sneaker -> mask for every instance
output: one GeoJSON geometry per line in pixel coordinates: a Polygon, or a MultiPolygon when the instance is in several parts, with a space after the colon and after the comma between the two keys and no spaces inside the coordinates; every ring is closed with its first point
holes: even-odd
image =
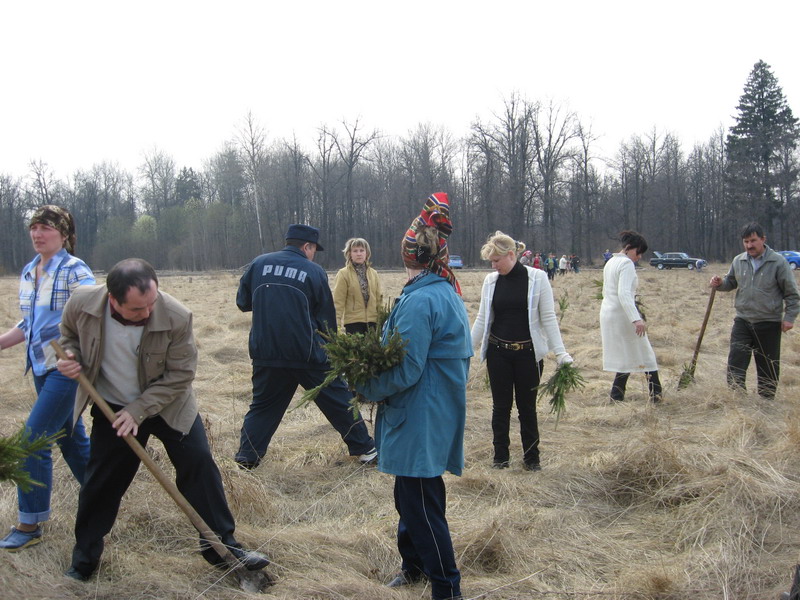
{"type": "Polygon", "coordinates": [[[410,571],[402,570],[385,586],[391,588],[395,588],[413,584],[420,581],[423,577],[422,573],[411,573],[410,571]]]}
{"type": "Polygon", "coordinates": [[[506,469],[510,467],[510,463],[506,460],[507,461],[494,461],[492,464],[492,468],[495,469],[506,469]]]}
{"type": "Polygon", "coordinates": [[[373,463],[377,460],[378,453],[377,449],[373,447],[373,448],[366,453],[359,456],[358,459],[360,463],[364,465],[368,465],[373,463]]]}
{"type": "Polygon", "coordinates": [[[15,527],[11,527],[10,533],[0,541],[0,549],[12,552],[16,552],[39,543],[42,541],[42,532],[39,526],[34,531],[28,532],[19,530],[15,527]]]}

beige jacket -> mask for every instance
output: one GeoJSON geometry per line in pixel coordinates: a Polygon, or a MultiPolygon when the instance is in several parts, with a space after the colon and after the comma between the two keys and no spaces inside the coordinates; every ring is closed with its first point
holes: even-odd
{"type": "Polygon", "coordinates": [[[333,286],[333,296],[336,313],[337,325],[344,325],[354,323],[377,323],[378,317],[377,310],[382,302],[382,292],[377,271],[369,266],[366,271],[369,294],[369,301],[365,304],[355,268],[351,265],[347,266],[338,271],[333,286]]]}
{"type": "MultiPolygon", "coordinates": [[[[160,415],[170,427],[185,434],[189,431],[198,413],[192,385],[196,370],[197,354],[192,328],[192,313],[175,299],[160,291],[148,322],[144,327],[140,344],[137,367],[141,396],[125,407],[138,423],[149,417],[160,415]]],[[[104,312],[108,303],[108,294],[105,286],[81,286],[75,291],[66,305],[62,316],[60,343],[65,350],[72,351],[82,366],[84,373],[93,386],[98,377],[103,350],[104,312]]],[[[76,396],[74,414],[75,422],[89,403],[88,393],[79,387],[76,396]]]]}

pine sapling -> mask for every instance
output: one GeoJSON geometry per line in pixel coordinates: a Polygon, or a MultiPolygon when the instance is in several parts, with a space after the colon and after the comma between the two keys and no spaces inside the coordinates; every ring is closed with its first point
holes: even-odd
{"type": "Polygon", "coordinates": [[[33,486],[44,486],[41,482],[31,479],[30,474],[22,468],[24,461],[29,457],[49,447],[65,434],[61,431],[49,436],[41,436],[30,439],[27,429],[23,426],[17,433],[7,437],[0,436],[0,481],[9,481],[15,484],[24,492],[30,491],[33,486]]]}
{"type": "Polygon", "coordinates": [[[556,369],[555,373],[544,384],[540,384],[537,389],[543,394],[550,397],[549,403],[551,408],[550,412],[556,414],[556,422],[555,426],[557,427],[561,414],[565,411],[565,395],[572,391],[582,389],[586,382],[579,370],[573,363],[565,363],[556,369]]]}

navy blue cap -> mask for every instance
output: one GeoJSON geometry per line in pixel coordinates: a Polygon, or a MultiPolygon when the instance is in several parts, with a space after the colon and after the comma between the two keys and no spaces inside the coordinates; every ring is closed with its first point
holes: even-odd
{"type": "Polygon", "coordinates": [[[316,244],[317,251],[323,251],[324,249],[319,242],[319,229],[308,225],[297,224],[293,224],[289,226],[286,234],[285,239],[295,239],[316,244]]]}

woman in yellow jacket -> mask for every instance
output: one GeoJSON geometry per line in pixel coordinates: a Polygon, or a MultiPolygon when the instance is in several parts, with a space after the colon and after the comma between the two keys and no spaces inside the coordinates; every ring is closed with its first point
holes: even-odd
{"type": "Polygon", "coordinates": [[[377,272],[370,265],[369,261],[371,254],[369,243],[364,238],[352,238],[347,241],[343,252],[347,265],[337,272],[333,287],[333,294],[337,320],[337,324],[343,324],[347,333],[364,333],[371,327],[377,327],[378,309],[382,302],[382,293],[377,272]]]}

